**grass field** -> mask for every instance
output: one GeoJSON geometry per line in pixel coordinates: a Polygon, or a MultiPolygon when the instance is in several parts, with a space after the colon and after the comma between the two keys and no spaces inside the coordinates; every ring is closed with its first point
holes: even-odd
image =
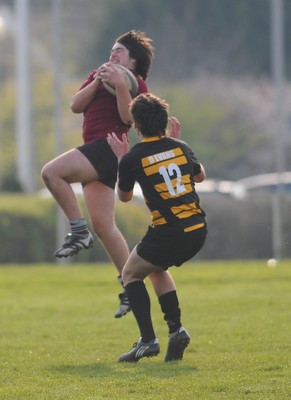
{"type": "Polygon", "coordinates": [[[182,320],[192,339],[181,362],[167,363],[163,361],[167,344],[167,330],[156,299],[148,281],[147,286],[151,294],[153,319],[161,347],[160,355],[152,359],[142,359],[136,364],[120,364],[116,362],[120,354],[130,349],[139,336],[132,313],[119,320],[113,319],[119,289],[114,268],[108,265],[73,265],[1,266],[0,271],[0,400],[85,400],[89,399],[136,400],[214,399],[235,400],[291,400],[291,261],[283,261],[275,268],[268,268],[265,262],[244,262],[190,263],[181,268],[171,270],[177,284],[182,312],[182,320]]]}

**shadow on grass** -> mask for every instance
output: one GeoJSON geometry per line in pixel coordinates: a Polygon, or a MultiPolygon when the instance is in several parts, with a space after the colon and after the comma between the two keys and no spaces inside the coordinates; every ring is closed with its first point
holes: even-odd
{"type": "Polygon", "coordinates": [[[121,378],[122,376],[127,377],[129,373],[133,373],[151,377],[164,378],[191,375],[198,372],[198,367],[189,364],[177,362],[165,363],[153,363],[149,361],[143,364],[141,363],[116,363],[114,364],[106,363],[79,364],[75,365],[66,365],[52,366],[50,370],[57,373],[75,375],[88,378],[104,377],[115,377],[121,378]]]}

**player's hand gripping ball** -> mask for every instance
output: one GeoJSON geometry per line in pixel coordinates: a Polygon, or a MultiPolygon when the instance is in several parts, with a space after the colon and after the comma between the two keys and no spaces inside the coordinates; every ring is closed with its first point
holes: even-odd
{"type": "MultiPolygon", "coordinates": [[[[115,68],[122,70],[126,72],[126,83],[128,88],[131,95],[131,97],[135,97],[137,95],[138,89],[138,84],[136,79],[133,73],[125,67],[121,65],[117,64],[116,63],[115,68]]],[[[115,89],[116,88],[108,83],[109,82],[104,81],[102,82],[104,86],[112,95],[116,95],[115,89]]]]}

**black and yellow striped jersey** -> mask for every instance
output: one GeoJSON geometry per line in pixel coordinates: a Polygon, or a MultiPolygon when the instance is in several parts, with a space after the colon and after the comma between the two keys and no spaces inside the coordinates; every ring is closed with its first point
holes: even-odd
{"type": "Polygon", "coordinates": [[[205,215],[199,204],[199,198],[195,190],[194,176],[200,173],[201,167],[192,150],[185,142],[168,137],[150,137],[135,145],[131,149],[121,160],[119,166],[119,181],[118,185],[120,190],[128,192],[133,190],[135,182],[138,182],[142,190],[146,204],[151,212],[152,220],[153,225],[167,224],[173,222],[180,221],[198,214],[205,215]]]}

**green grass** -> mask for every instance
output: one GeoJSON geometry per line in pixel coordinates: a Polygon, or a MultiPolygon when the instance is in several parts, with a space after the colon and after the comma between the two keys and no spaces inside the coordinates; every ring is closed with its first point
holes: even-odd
{"type": "Polygon", "coordinates": [[[275,268],[268,268],[265,262],[246,262],[196,262],[171,271],[176,281],[182,310],[182,320],[192,339],[182,362],[163,363],[167,342],[167,330],[156,299],[148,281],[147,286],[151,294],[153,318],[157,335],[161,344],[161,354],[153,359],[142,359],[138,364],[120,364],[116,362],[120,354],[130,349],[139,336],[132,313],[119,320],[113,318],[119,289],[114,268],[107,265],[81,265],[1,266],[0,274],[0,399],[15,400],[85,400],[89,399],[136,400],[214,399],[233,400],[282,400],[291,398],[291,261],[283,261],[275,268]]]}

